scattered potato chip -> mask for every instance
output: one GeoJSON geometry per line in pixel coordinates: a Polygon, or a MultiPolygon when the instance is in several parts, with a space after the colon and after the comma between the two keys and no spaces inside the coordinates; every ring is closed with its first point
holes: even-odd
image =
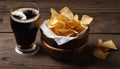
{"type": "Polygon", "coordinates": [[[112,40],[108,40],[108,41],[103,42],[102,47],[108,48],[111,49],[115,49],[116,51],[117,48],[113,41],[112,40]]]}
{"type": "Polygon", "coordinates": [[[111,52],[106,52],[103,54],[107,57],[110,53],[111,52]]]}
{"type": "Polygon", "coordinates": [[[106,59],[106,58],[109,53],[109,52],[104,53],[100,48],[96,47],[93,52],[93,55],[97,58],[102,59],[106,59]]]}
{"type": "Polygon", "coordinates": [[[109,54],[110,53],[109,50],[111,49],[115,49],[116,51],[117,48],[113,41],[111,40],[110,40],[103,42],[102,39],[98,39],[98,43],[93,52],[93,55],[97,58],[101,59],[105,59],[109,54]]]}
{"type": "Polygon", "coordinates": [[[98,39],[98,43],[97,46],[100,47],[101,47],[101,46],[103,43],[102,39],[98,39]]]}
{"type": "MultiPolygon", "coordinates": [[[[69,36],[69,37],[73,37],[80,33],[80,32],[83,31],[88,24],[90,24],[90,21],[87,21],[87,22],[89,22],[89,23],[87,23],[87,25],[84,25],[84,24],[80,23],[81,20],[78,20],[79,19],[78,15],[74,15],[72,12],[68,7],[64,7],[63,9],[60,10],[60,13],[57,12],[55,9],[51,8],[51,18],[50,19],[48,19],[48,22],[47,25],[49,27],[49,29],[51,29],[56,35],[59,35],[59,36],[69,36]]],[[[87,18],[89,18],[89,16],[86,15],[87,16],[87,18],[86,17],[84,17],[84,20],[82,20],[82,22],[84,21],[85,23],[86,21],[84,21],[84,20],[87,20],[87,18]]],[[[92,20],[91,21],[92,21],[92,20]]]]}

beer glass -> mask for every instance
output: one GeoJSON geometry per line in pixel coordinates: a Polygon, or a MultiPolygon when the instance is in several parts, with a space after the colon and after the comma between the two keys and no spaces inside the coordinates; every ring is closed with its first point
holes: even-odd
{"type": "Polygon", "coordinates": [[[10,15],[11,13],[10,20],[11,27],[15,37],[17,45],[15,46],[15,50],[18,54],[25,55],[32,55],[37,53],[39,49],[39,47],[40,46],[36,45],[35,40],[36,40],[36,36],[40,23],[40,14],[38,6],[34,3],[25,3],[15,6],[12,10],[11,8],[10,15]]]}

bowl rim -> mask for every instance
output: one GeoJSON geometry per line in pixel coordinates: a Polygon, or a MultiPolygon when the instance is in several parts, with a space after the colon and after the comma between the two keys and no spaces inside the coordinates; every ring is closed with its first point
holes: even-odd
{"type": "Polygon", "coordinates": [[[41,41],[43,45],[41,46],[45,46],[51,49],[59,51],[71,51],[78,50],[83,48],[87,45],[88,41],[85,41],[87,42],[82,45],[82,46],[75,49],[66,49],[56,48],[49,45],[44,41],[43,40],[41,41]]]}

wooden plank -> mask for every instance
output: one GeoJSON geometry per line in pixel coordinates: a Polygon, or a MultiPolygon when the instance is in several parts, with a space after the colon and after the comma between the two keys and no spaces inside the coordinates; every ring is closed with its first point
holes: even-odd
{"type": "MultiPolygon", "coordinates": [[[[112,13],[111,12],[105,13],[106,12],[103,13],[99,12],[101,13],[95,12],[97,13],[93,12],[85,12],[87,13],[83,12],[85,13],[79,12],[74,12],[74,10],[72,11],[80,16],[80,19],[82,15],[85,14],[92,16],[94,19],[91,25],[90,26],[91,28],[90,33],[120,33],[120,26],[119,28],[120,24],[120,13],[116,12],[112,13]]],[[[0,13],[1,17],[0,15],[0,32],[12,32],[10,25],[9,16],[10,18],[10,13],[0,13]]],[[[42,22],[47,19],[50,18],[50,12],[46,13],[47,12],[41,12],[41,14],[42,18],[41,16],[42,21],[40,22],[42,22]]]]}
{"type": "MultiPolygon", "coordinates": [[[[40,1],[34,2],[37,3],[39,5],[40,11],[42,15],[42,20],[44,20],[50,17],[50,11],[49,11],[51,7],[52,7],[58,10],[65,6],[71,7],[70,8],[73,12],[77,14],[81,17],[81,15],[86,14],[90,15],[90,16],[94,17],[94,20],[90,27],[91,27],[91,33],[120,33],[120,28],[119,30],[120,22],[119,24],[120,20],[120,5],[116,3],[119,3],[119,1],[116,1],[112,2],[111,0],[109,1],[102,1],[104,0],[98,1],[93,1],[87,2],[87,0],[86,1],[82,1],[76,0],[70,1],[68,2],[64,0],[60,1],[54,1],[56,0],[48,1],[43,1],[45,0],[38,2],[40,1]],[[113,4],[115,3],[115,5],[111,5],[113,4]]],[[[9,13],[10,9],[14,7],[16,5],[16,1],[15,3],[14,0],[10,1],[6,1],[0,2],[0,13],[1,11],[0,16],[1,14],[0,18],[0,32],[11,32],[10,24],[6,25],[8,24],[1,24],[2,23],[9,23],[9,13]]],[[[24,1],[20,1],[18,2],[17,3],[17,4],[24,3],[24,1]]],[[[30,0],[33,1],[35,0],[30,0]]]]}
{"type": "Polygon", "coordinates": [[[82,68],[87,69],[87,68],[91,69],[95,68],[96,69],[101,69],[99,68],[106,69],[110,69],[119,68],[120,66],[120,59],[119,61],[120,55],[120,50],[116,51],[112,51],[108,58],[105,60],[96,59],[96,58],[92,56],[92,50],[95,45],[97,41],[97,39],[102,38],[100,39],[107,40],[112,39],[114,41],[118,48],[120,48],[120,41],[119,43],[120,39],[119,34],[114,35],[106,34],[90,34],[89,44],[88,45],[88,49],[87,47],[85,51],[84,49],[84,53],[82,53],[78,59],[73,59],[73,61],[65,62],[59,61],[52,58],[46,54],[42,48],[41,48],[40,52],[36,55],[32,56],[23,56],[19,55],[14,52],[15,41],[14,38],[13,33],[0,33],[0,56],[1,54],[0,59],[0,69],[2,68],[7,69],[11,68],[14,69],[20,69],[18,68],[27,69],[57,69],[55,68],[60,69],[65,69],[78,68],[76,69],[82,68]]]}
{"type": "MultiPolygon", "coordinates": [[[[66,4],[66,5],[70,4],[71,5],[72,3],[73,6],[76,5],[75,8],[77,6],[85,8],[83,7],[95,7],[102,8],[102,7],[106,8],[106,7],[112,8],[116,7],[114,8],[120,7],[119,4],[120,1],[118,0],[112,1],[114,0],[102,0],[98,1],[94,0],[91,1],[87,0],[62,0],[58,1],[54,0],[17,0],[17,2],[38,2],[36,3],[40,2],[42,4],[47,3],[45,4],[50,3],[53,3],[50,5],[57,5],[57,6],[61,4],[66,4]],[[79,4],[80,3],[82,4],[79,4]],[[113,5],[114,4],[116,5],[113,5]],[[112,6],[113,7],[111,7],[111,6],[112,6]]],[[[5,1],[0,1],[3,2],[16,2],[16,0],[3,0],[5,1]]],[[[48,4],[48,5],[49,5],[50,4],[48,4]]],[[[46,6],[47,6],[47,5],[46,4],[46,6]]]]}
{"type": "Polygon", "coordinates": [[[0,25],[0,32],[12,32],[10,25],[10,23],[4,23],[6,24],[2,23],[0,25]]]}
{"type": "MultiPolygon", "coordinates": [[[[52,0],[48,1],[50,0],[46,1],[43,1],[45,0],[41,1],[32,0],[30,1],[34,1],[33,2],[38,4],[40,9],[45,9],[45,11],[49,11],[49,8],[54,7],[52,8],[60,9],[64,7],[65,6],[67,6],[71,8],[72,9],[77,10],[75,11],[88,12],[120,12],[120,7],[119,3],[120,1],[118,0],[117,0],[113,2],[112,0],[106,1],[108,0],[104,1],[105,0],[95,1],[97,0],[90,1],[84,0],[86,1],[72,0],[67,1],[69,0],[62,0],[58,1],[54,0],[50,1],[52,0]]],[[[9,12],[9,10],[18,4],[25,3],[26,2],[30,2],[28,1],[22,1],[20,0],[17,2],[13,0],[14,1],[1,1],[0,4],[0,12],[2,13],[9,12]]]]}

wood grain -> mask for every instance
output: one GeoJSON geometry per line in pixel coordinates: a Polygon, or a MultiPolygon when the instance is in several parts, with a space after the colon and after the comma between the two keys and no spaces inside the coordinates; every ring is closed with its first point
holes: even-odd
{"type": "Polygon", "coordinates": [[[71,8],[72,9],[85,12],[120,12],[120,7],[119,3],[120,1],[118,0],[115,1],[111,0],[102,0],[98,1],[94,0],[91,1],[87,0],[80,0],[82,1],[76,0],[62,0],[58,1],[54,0],[49,0],[51,1],[47,0],[46,1],[44,0],[39,0],[41,1],[37,0],[27,0],[29,1],[25,0],[19,0],[19,1],[17,0],[17,2],[13,0],[3,0],[5,1],[0,1],[0,10],[1,8],[0,12],[4,13],[5,12],[10,12],[8,11],[16,5],[16,4],[20,4],[26,2],[24,3],[29,2],[33,2],[38,4],[40,8],[40,9],[44,10],[42,9],[48,9],[44,11],[49,12],[49,9],[52,7],[57,9],[61,9],[62,7],[67,6],[71,8]]]}
{"type": "MultiPolygon", "coordinates": [[[[85,14],[92,16],[94,19],[94,20],[91,25],[90,27],[91,27],[90,33],[120,33],[120,28],[119,30],[120,22],[120,9],[119,0],[114,1],[114,2],[111,0],[107,1],[109,0],[103,1],[105,0],[98,1],[92,0],[94,1],[84,0],[86,1],[72,0],[65,0],[57,1],[53,0],[49,1],[50,0],[46,1],[42,0],[41,1],[37,0],[31,0],[29,1],[37,3],[40,9],[40,12],[42,16],[42,20],[44,20],[50,18],[50,9],[51,7],[56,9],[59,10],[65,6],[68,6],[74,13],[79,15],[80,19],[82,15],[85,14]],[[114,5],[111,4],[116,4],[114,5]]],[[[13,0],[8,0],[10,1],[3,0],[5,1],[0,2],[0,25],[1,23],[0,28],[0,32],[12,32],[10,28],[10,24],[9,23],[10,23],[9,19],[10,15],[10,9],[11,9],[15,6],[17,5],[15,4],[19,4],[27,2],[28,1],[21,0],[17,2],[13,0]],[[8,24],[1,24],[3,23],[7,23],[8,24]]]]}
{"type": "Polygon", "coordinates": [[[108,58],[105,60],[96,59],[96,58],[92,56],[92,50],[95,45],[97,41],[97,39],[101,38],[101,39],[105,40],[112,39],[116,44],[118,48],[120,48],[120,42],[119,44],[120,39],[119,35],[111,35],[107,34],[107,35],[100,34],[96,35],[97,34],[91,34],[89,39],[90,40],[88,46],[89,47],[84,50],[84,54],[83,52],[77,59],[73,59],[73,61],[68,61],[70,62],[66,61],[66,62],[56,60],[50,57],[46,54],[42,48],[41,49],[37,55],[31,56],[23,56],[19,55],[14,52],[15,41],[14,38],[13,33],[4,33],[0,34],[0,56],[1,54],[0,59],[0,68],[9,69],[9,68],[16,69],[27,69],[25,68],[30,69],[54,69],[52,68],[57,69],[55,68],[59,69],[63,68],[67,69],[72,68],[86,68],[87,65],[90,69],[95,68],[99,69],[99,67],[105,69],[119,68],[120,62],[120,60],[118,60],[120,57],[119,52],[120,54],[120,51],[119,50],[117,51],[112,51],[108,58]]]}
{"type": "MultiPolygon", "coordinates": [[[[112,13],[111,12],[105,13],[96,13],[90,12],[92,13],[88,12],[90,13],[84,13],[74,12],[80,16],[80,19],[82,15],[85,14],[86,14],[93,17],[94,19],[90,26],[91,30],[90,28],[90,33],[120,33],[120,27],[119,29],[120,23],[120,13],[116,12],[112,13]]],[[[0,15],[0,32],[12,32],[10,25],[10,19],[9,21],[10,14],[8,13],[0,13],[1,17],[0,15]]],[[[42,20],[41,22],[42,22],[47,19],[50,18],[50,13],[41,12],[42,18],[41,16],[42,20]]]]}

